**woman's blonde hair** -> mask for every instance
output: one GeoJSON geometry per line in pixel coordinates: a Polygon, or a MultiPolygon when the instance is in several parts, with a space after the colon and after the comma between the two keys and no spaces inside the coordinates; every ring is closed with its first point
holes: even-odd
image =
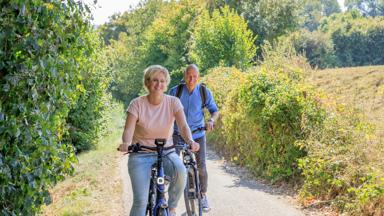
{"type": "MultiPolygon", "coordinates": [[[[161,73],[165,76],[166,80],[166,86],[167,88],[170,82],[170,76],[168,70],[164,67],[160,65],[152,65],[148,67],[144,70],[144,86],[146,91],[148,92],[147,84],[150,82],[152,77],[157,73],[161,73]]],[[[168,88],[164,89],[167,90],[167,89],[168,88]]]]}

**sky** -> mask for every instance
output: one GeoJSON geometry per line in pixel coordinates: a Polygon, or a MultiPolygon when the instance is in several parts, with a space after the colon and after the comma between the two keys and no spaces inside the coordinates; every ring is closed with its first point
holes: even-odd
{"type": "MultiPolygon", "coordinates": [[[[130,6],[134,7],[138,4],[140,0],[97,0],[97,4],[95,8],[92,8],[92,12],[94,19],[92,24],[99,25],[103,24],[108,21],[108,17],[109,17],[116,13],[121,13],[125,11],[129,10],[130,6]]],[[[337,0],[342,7],[344,3],[344,0],[337,0]]],[[[87,3],[91,3],[95,0],[83,0],[87,3]]]]}
{"type": "MultiPolygon", "coordinates": [[[[109,20],[108,17],[109,17],[116,13],[121,13],[130,9],[130,6],[134,7],[135,6],[141,1],[139,0],[97,0],[97,3],[95,8],[91,8],[94,20],[93,19],[93,24],[98,25],[103,24],[109,20]]],[[[85,0],[83,1],[89,4],[89,3],[93,3],[94,0],[85,0]]]]}

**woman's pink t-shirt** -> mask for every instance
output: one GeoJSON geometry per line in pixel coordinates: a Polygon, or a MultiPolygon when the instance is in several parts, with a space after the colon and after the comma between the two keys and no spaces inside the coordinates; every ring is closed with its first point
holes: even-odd
{"type": "Polygon", "coordinates": [[[131,101],[131,103],[126,111],[138,118],[134,132],[132,143],[139,143],[143,145],[150,146],[156,146],[154,142],[157,138],[167,139],[166,146],[171,146],[173,143],[172,137],[175,118],[175,114],[180,110],[183,110],[183,107],[179,99],[173,96],[168,95],[164,95],[162,102],[158,105],[150,104],[146,96],[141,96],[131,101]]]}

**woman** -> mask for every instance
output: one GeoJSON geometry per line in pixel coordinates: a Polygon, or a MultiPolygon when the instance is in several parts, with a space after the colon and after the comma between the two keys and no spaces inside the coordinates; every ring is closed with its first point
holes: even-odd
{"type": "MultiPolygon", "coordinates": [[[[164,94],[170,81],[169,73],[167,69],[159,65],[153,65],[144,70],[144,85],[148,94],[137,98],[132,101],[128,108],[126,121],[122,139],[124,143],[119,146],[119,150],[125,152],[128,150],[128,146],[134,143],[139,143],[146,146],[155,146],[154,141],[157,138],[166,138],[167,140],[165,147],[173,145],[172,135],[173,133],[173,124],[175,120],[183,138],[191,145],[192,151],[197,151],[199,148],[199,144],[193,141],[191,133],[186,121],[182,105],[178,98],[164,94]]],[[[130,214],[132,216],[144,216],[148,200],[151,165],[157,161],[157,152],[150,153],[144,153],[130,154],[128,161],[128,169],[131,180],[133,192],[133,204],[130,214]]],[[[169,204],[170,215],[176,215],[176,209],[178,201],[183,193],[186,180],[186,170],[181,160],[172,148],[165,152],[164,164],[165,174],[171,177],[171,181],[168,192],[169,196],[169,204]]]]}

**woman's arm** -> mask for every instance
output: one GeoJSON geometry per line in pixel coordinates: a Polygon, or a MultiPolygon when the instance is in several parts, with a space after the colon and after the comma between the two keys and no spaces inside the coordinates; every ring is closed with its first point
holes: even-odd
{"type": "Polygon", "coordinates": [[[137,120],[137,117],[128,112],[127,116],[123,133],[122,138],[123,143],[119,145],[119,151],[127,152],[128,151],[128,147],[132,142],[134,132],[137,120]]]}
{"type": "Polygon", "coordinates": [[[186,121],[185,115],[184,114],[183,109],[180,109],[175,115],[177,125],[181,134],[181,135],[186,142],[188,144],[191,146],[191,150],[194,151],[198,151],[199,149],[199,144],[193,140],[191,132],[189,127],[186,121]]]}

